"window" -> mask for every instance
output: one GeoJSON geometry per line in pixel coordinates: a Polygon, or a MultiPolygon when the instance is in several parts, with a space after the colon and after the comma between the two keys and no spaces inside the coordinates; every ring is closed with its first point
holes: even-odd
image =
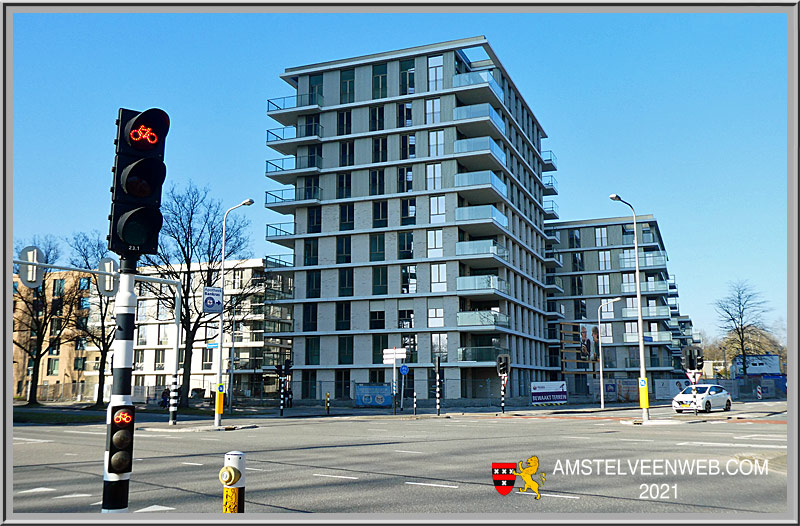
{"type": "Polygon", "coordinates": [[[352,113],[350,109],[345,111],[339,111],[337,115],[338,116],[337,123],[337,135],[347,135],[352,133],[352,113]]]}
{"type": "Polygon", "coordinates": [[[401,225],[412,225],[416,224],[416,198],[411,198],[407,199],[401,199],[401,225]]]}
{"type": "Polygon", "coordinates": [[[85,338],[78,338],[76,341],[75,345],[75,349],[78,350],[84,350],[86,349],[87,339],[85,338]]]}
{"type": "Polygon", "coordinates": [[[401,145],[401,159],[408,159],[415,158],[415,134],[410,134],[406,135],[400,135],[401,145]]]}
{"type": "Polygon", "coordinates": [[[397,127],[400,128],[405,127],[409,127],[413,125],[412,104],[411,102],[397,104],[397,127]]]}
{"type": "Polygon", "coordinates": [[[385,311],[370,311],[370,329],[385,329],[385,311]]]}
{"type": "Polygon", "coordinates": [[[140,325],[137,329],[137,345],[147,345],[147,341],[146,334],[147,336],[146,326],[144,326],[140,325]]]}
{"type": "Polygon", "coordinates": [[[320,233],[322,224],[322,210],[321,206],[315,206],[313,207],[308,207],[307,212],[307,233],[320,233]]]}
{"type": "Polygon", "coordinates": [[[398,192],[400,193],[411,192],[413,187],[413,174],[411,166],[399,166],[398,169],[398,174],[397,178],[398,182],[398,192]]]}
{"type": "Polygon", "coordinates": [[[586,319],[587,315],[586,305],[586,301],[581,299],[575,299],[573,301],[574,319],[578,320],[579,319],[586,319]]]}
{"type": "Polygon", "coordinates": [[[354,292],[353,286],[354,276],[354,268],[347,268],[345,269],[339,269],[339,296],[344,297],[353,296],[354,292]]]}
{"type": "Polygon", "coordinates": [[[438,356],[441,362],[447,362],[447,333],[431,333],[431,357],[433,362],[435,363],[435,358],[438,356]]]}
{"type": "Polygon", "coordinates": [[[351,173],[347,172],[338,174],[337,179],[337,199],[347,198],[351,197],[351,173]]]}
{"type": "Polygon", "coordinates": [[[338,336],[338,364],[353,364],[353,336],[350,335],[346,336],[338,336]]]}
{"type": "Polygon", "coordinates": [[[319,365],[320,361],[320,337],[307,337],[305,341],[306,344],[305,349],[305,365],[319,365]]]}
{"type": "Polygon", "coordinates": [[[601,318],[605,319],[609,319],[614,317],[614,303],[601,303],[601,318]]]}
{"type": "Polygon", "coordinates": [[[608,245],[607,234],[607,227],[600,227],[595,229],[595,234],[596,246],[601,247],[608,245]]]}
{"type": "Polygon", "coordinates": [[[351,315],[351,306],[350,302],[336,302],[336,313],[335,330],[350,330],[351,322],[350,323],[351,315]]]}
{"type": "Polygon", "coordinates": [[[415,91],[415,61],[414,58],[400,61],[400,79],[399,94],[402,95],[413,94],[415,91]]]}
{"type": "Polygon", "coordinates": [[[440,55],[436,56],[428,57],[428,91],[434,91],[443,89],[443,56],[440,55]]]}
{"type": "Polygon", "coordinates": [[[351,236],[337,236],[336,241],[336,263],[351,263],[351,236]]]}
{"type": "Polygon", "coordinates": [[[53,279],[53,291],[52,293],[53,297],[60,297],[64,295],[64,289],[65,279],[53,279]]]}
{"type": "Polygon", "coordinates": [[[447,290],[446,275],[446,264],[443,263],[439,264],[431,264],[431,292],[439,292],[447,290]]]}
{"type": "Polygon", "coordinates": [[[398,328],[414,328],[414,310],[398,310],[398,328]]]}
{"type": "Polygon", "coordinates": [[[354,206],[353,202],[348,204],[342,204],[339,209],[340,213],[340,221],[339,230],[342,231],[354,230],[354,206]]]}
{"type": "Polygon", "coordinates": [[[318,105],[322,104],[321,100],[323,91],[323,74],[318,74],[316,75],[309,75],[309,104],[314,105],[318,105]]]}
{"type": "Polygon", "coordinates": [[[403,265],[401,268],[401,294],[413,294],[417,292],[417,274],[416,265],[403,265]]]}
{"type": "MultiPolygon", "coordinates": [[[[417,363],[417,341],[416,334],[401,334],[401,344],[406,350],[407,356],[406,363],[417,363]]],[[[409,371],[409,376],[411,373],[409,371]]]]}
{"type": "Polygon", "coordinates": [[[335,399],[350,399],[350,370],[336,370],[335,375],[334,395],[335,399]]]}
{"type": "Polygon", "coordinates": [[[342,104],[354,102],[354,85],[355,69],[349,69],[347,70],[342,70],[340,74],[340,103],[342,104]]]}
{"type": "Polygon", "coordinates": [[[90,308],[90,298],[88,297],[83,297],[79,298],[79,303],[78,310],[86,310],[90,308]]]}
{"type": "Polygon", "coordinates": [[[428,99],[425,101],[426,107],[425,122],[426,124],[437,123],[441,121],[440,102],[439,97],[434,99],[428,99]]]}
{"type": "Polygon", "coordinates": [[[372,97],[373,99],[384,98],[388,96],[387,81],[387,67],[386,63],[381,65],[374,65],[372,69],[372,74],[373,90],[372,97]]]}
{"type": "Polygon", "coordinates": [[[168,331],[169,332],[168,326],[163,324],[158,326],[158,345],[169,345],[168,331]]]}
{"type": "Polygon", "coordinates": [[[154,370],[164,370],[165,362],[165,349],[156,349],[154,355],[154,370]]]}
{"type": "Polygon", "coordinates": [[[440,229],[427,230],[427,258],[436,257],[443,257],[443,230],[440,229]]]}
{"type": "Polygon", "coordinates": [[[385,192],[385,174],[383,169],[378,170],[370,170],[370,195],[383,195],[385,192]]]}
{"type": "Polygon", "coordinates": [[[317,303],[303,303],[303,332],[317,331],[317,303]]]}
{"type": "Polygon", "coordinates": [[[78,357],[74,358],[74,364],[73,366],[74,370],[79,371],[85,371],[86,369],[86,358],[84,357],[78,357]]]}
{"type": "Polygon", "coordinates": [[[385,235],[382,233],[378,234],[370,234],[370,261],[383,261],[385,258],[385,235]]]}
{"type": "Polygon", "coordinates": [[[59,358],[48,358],[47,367],[47,376],[54,376],[58,374],[59,368],[59,358]]]}
{"type": "Polygon", "coordinates": [[[429,190],[440,189],[442,188],[442,184],[441,163],[435,163],[426,165],[426,188],[429,190]]]}
{"type": "Polygon", "coordinates": [[[445,195],[439,196],[430,196],[430,224],[445,223],[445,195]]]}
{"type": "Polygon", "coordinates": [[[429,131],[429,156],[434,157],[444,155],[444,130],[435,130],[433,131],[429,131]]]}
{"type": "Polygon", "coordinates": [[[398,259],[413,259],[413,232],[398,232],[398,259]]]}
{"type": "Polygon", "coordinates": [[[625,322],[625,333],[628,334],[638,334],[638,322],[634,321],[632,322],[625,322]]]}
{"type": "Polygon", "coordinates": [[[59,355],[60,353],[60,340],[58,339],[53,339],[49,341],[48,352],[48,354],[53,355],[59,355]]]}
{"type": "Polygon", "coordinates": [[[204,348],[202,351],[202,370],[211,370],[213,361],[213,353],[215,349],[204,348]]]}
{"type": "Polygon", "coordinates": [[[144,366],[144,350],[135,350],[133,358],[133,370],[142,370],[144,366]]]}
{"type": "Polygon", "coordinates": [[[383,363],[383,350],[388,348],[388,335],[384,334],[374,334],[372,337],[372,363],[379,364],[383,363]]]}
{"type": "Polygon", "coordinates": [[[321,271],[317,270],[306,271],[306,298],[319,298],[321,293],[321,271]]]}
{"type": "Polygon", "coordinates": [[[304,265],[307,266],[318,265],[318,239],[316,238],[304,240],[304,265]]]}
{"type": "Polygon", "coordinates": [[[373,228],[387,227],[388,223],[388,206],[387,201],[373,201],[373,228]]]}
{"type": "Polygon", "coordinates": [[[599,326],[599,332],[600,342],[608,344],[613,343],[612,334],[612,323],[601,323],[599,326]]]}
{"type": "Polygon", "coordinates": [[[583,295],[583,276],[571,276],[570,279],[571,285],[572,295],[578,296],[583,295]]]}
{"type": "Polygon", "coordinates": [[[317,376],[315,370],[302,370],[301,390],[301,394],[302,398],[308,398],[312,399],[316,398],[316,380],[317,376]]]}
{"type": "Polygon", "coordinates": [[[580,248],[581,246],[580,233],[580,229],[568,229],[569,248],[580,248]]]}
{"type": "Polygon", "coordinates": [[[609,275],[605,274],[597,275],[597,286],[598,294],[610,294],[609,289],[610,291],[609,282],[609,275]]]}
{"type": "Polygon", "coordinates": [[[234,269],[232,273],[233,274],[232,279],[232,289],[241,289],[243,285],[244,278],[244,274],[243,269],[234,269]]]}
{"type": "Polygon", "coordinates": [[[638,305],[638,301],[636,297],[632,297],[626,298],[626,307],[630,309],[636,309],[638,305]]]}
{"type": "MultiPolygon", "coordinates": [[[[385,383],[385,369],[369,369],[369,383],[385,383]]],[[[373,361],[373,363],[381,363],[380,360],[377,362],[373,361]]]]}
{"type": "Polygon", "coordinates": [[[340,145],[340,166],[350,166],[354,164],[354,141],[342,141],[340,145]]]}
{"type": "Polygon", "coordinates": [[[62,319],[60,318],[52,318],[50,325],[50,336],[53,337],[55,336],[60,332],[62,324],[62,319]]]}
{"type": "Polygon", "coordinates": [[[599,270],[611,270],[611,251],[598,251],[598,266],[599,270]]]}
{"type": "Polygon", "coordinates": [[[374,295],[388,294],[388,268],[384,266],[374,267],[372,269],[373,296],[374,295]]]}
{"type": "Polygon", "coordinates": [[[622,291],[634,291],[635,283],[635,278],[634,273],[621,273],[622,281],[622,291]]]}
{"type": "Polygon", "coordinates": [[[573,252],[572,255],[572,272],[579,271],[584,271],[583,256],[583,252],[573,252]]]}
{"type": "Polygon", "coordinates": [[[90,279],[91,278],[85,277],[79,279],[79,290],[89,290],[90,284],[90,279]]]}
{"type": "Polygon", "coordinates": [[[428,327],[444,327],[444,313],[443,308],[428,308],[428,327]]]}
{"type": "Polygon", "coordinates": [[[370,132],[371,131],[385,130],[384,106],[374,106],[369,108],[370,115],[369,128],[370,132]]]}
{"type": "Polygon", "coordinates": [[[76,329],[84,331],[88,331],[88,316],[78,316],[76,319],[76,329]]]}
{"type": "Polygon", "coordinates": [[[157,320],[164,320],[168,319],[168,315],[169,311],[168,307],[165,301],[161,299],[157,299],[157,320]]]}

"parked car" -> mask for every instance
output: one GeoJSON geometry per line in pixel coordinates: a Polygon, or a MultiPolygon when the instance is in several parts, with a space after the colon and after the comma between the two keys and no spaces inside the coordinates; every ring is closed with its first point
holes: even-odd
{"type": "Polygon", "coordinates": [[[696,397],[693,391],[693,386],[688,386],[681,392],[673,398],[672,405],[673,409],[678,413],[695,410],[695,398],[697,403],[697,410],[700,411],[710,412],[714,409],[721,409],[728,412],[731,409],[732,401],[730,394],[722,386],[714,384],[701,384],[694,386],[696,393],[696,397]]]}

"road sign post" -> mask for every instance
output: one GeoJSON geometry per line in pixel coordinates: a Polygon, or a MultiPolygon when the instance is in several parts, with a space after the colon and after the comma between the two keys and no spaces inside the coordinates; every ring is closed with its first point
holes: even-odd
{"type": "Polygon", "coordinates": [[[393,400],[393,414],[396,415],[397,403],[397,369],[396,365],[398,359],[406,359],[406,348],[395,348],[383,350],[383,364],[391,364],[393,367],[392,394],[393,400]]]}

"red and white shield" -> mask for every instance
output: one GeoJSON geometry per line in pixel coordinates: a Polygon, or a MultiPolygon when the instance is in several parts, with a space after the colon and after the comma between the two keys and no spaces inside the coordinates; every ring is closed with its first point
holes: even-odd
{"type": "Polygon", "coordinates": [[[492,477],[496,490],[502,495],[506,495],[510,493],[514,487],[516,476],[514,473],[517,466],[515,463],[492,463],[492,477]]]}

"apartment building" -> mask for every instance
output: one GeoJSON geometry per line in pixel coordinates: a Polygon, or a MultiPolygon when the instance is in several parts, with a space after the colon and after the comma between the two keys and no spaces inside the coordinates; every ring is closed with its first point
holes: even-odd
{"type": "Polygon", "coordinates": [[[266,239],[281,248],[266,260],[269,269],[293,279],[289,295],[272,303],[292,309],[293,327],[273,336],[292,339],[295,399],[320,399],[328,389],[335,398],[350,398],[352,383],[391,382],[392,368],[382,363],[382,349],[404,347],[407,351],[406,395],[415,390],[419,399],[435,396],[433,360],[442,359],[445,399],[497,398],[500,389],[494,362],[500,352],[511,355],[512,372],[507,396],[529,396],[530,380],[544,380],[561,368],[548,362],[546,332],[544,219],[558,219],[556,204],[544,197],[556,195],[554,154],[541,148],[546,132],[484,36],[287,68],[281,76],[289,86],[289,96],[269,99],[266,114],[279,124],[267,132],[267,145],[281,157],[266,161],[266,176],[283,187],[266,192],[266,208],[292,217],[266,226],[266,239]]]}

